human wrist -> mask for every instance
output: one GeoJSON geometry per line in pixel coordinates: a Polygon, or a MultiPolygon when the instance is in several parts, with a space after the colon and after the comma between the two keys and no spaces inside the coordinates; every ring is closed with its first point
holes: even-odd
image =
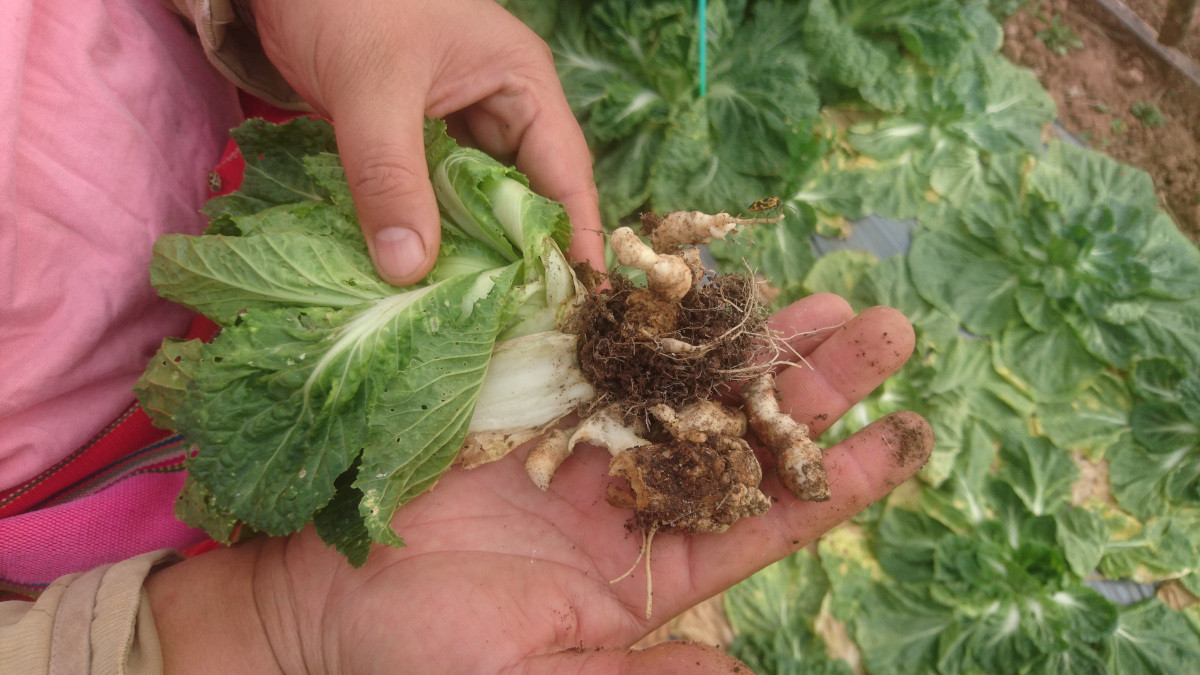
{"type": "Polygon", "coordinates": [[[162,652],[165,671],[175,673],[240,672],[255,673],[284,672],[284,667],[276,656],[275,645],[286,642],[281,636],[268,635],[268,624],[280,624],[263,620],[255,592],[257,570],[265,539],[246,541],[234,547],[218,549],[159,570],[147,578],[146,587],[162,652]]]}
{"type": "Polygon", "coordinates": [[[287,537],[262,537],[259,541],[260,549],[255,559],[252,590],[254,604],[276,664],[286,673],[343,672],[337,668],[337,639],[326,632],[332,627],[326,616],[327,597],[337,566],[345,564],[344,559],[335,554],[316,537],[313,528],[309,528],[287,537]]]}

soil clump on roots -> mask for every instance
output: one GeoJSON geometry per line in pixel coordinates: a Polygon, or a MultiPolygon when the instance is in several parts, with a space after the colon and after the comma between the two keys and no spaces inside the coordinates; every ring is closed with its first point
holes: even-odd
{"type": "Polygon", "coordinates": [[[616,403],[627,422],[660,403],[675,408],[696,400],[713,400],[728,394],[730,383],[748,378],[755,370],[752,364],[753,351],[766,335],[766,310],[750,275],[712,275],[676,303],[663,301],[618,273],[609,276],[611,290],[593,294],[578,313],[574,331],[578,337],[578,358],[584,375],[597,391],[592,410],[616,403]]]}
{"type": "Polygon", "coordinates": [[[717,436],[702,443],[673,440],[659,444],[631,449],[614,458],[611,471],[628,479],[633,493],[626,493],[614,484],[609,487],[608,502],[635,509],[634,523],[643,531],[671,528],[690,534],[724,531],[741,517],[762,515],[769,509],[770,501],[757,489],[762,476],[761,468],[750,447],[744,441],[726,436],[717,436]]]}
{"type": "Polygon", "coordinates": [[[742,218],[723,213],[673,212],[663,216],[644,214],[642,234],[649,244],[626,226],[612,232],[608,243],[621,264],[646,273],[644,286],[617,272],[608,276],[609,288],[589,293],[574,313],[567,330],[576,336],[578,364],[595,393],[576,429],[551,431],[528,454],[525,467],[537,485],[546,490],[556,470],[580,442],[604,447],[612,454],[608,474],[617,479],[607,487],[606,500],[614,506],[634,510],[629,527],[643,532],[642,556],[646,558],[648,617],[651,599],[649,554],[654,534],[667,529],[690,534],[725,531],[741,518],[764,515],[772,502],[759,488],[764,473],[755,452],[743,438],[750,429],[773,458],[781,483],[798,499],[821,502],[830,498],[821,451],[808,436],[808,429],[780,410],[773,372],[779,355],[787,352],[786,342],[768,328],[766,305],[753,274],[721,274],[704,267],[697,247],[747,224],[777,224],[780,218],[742,218]],[[726,405],[734,384],[740,385],[741,408],[726,405]]]}

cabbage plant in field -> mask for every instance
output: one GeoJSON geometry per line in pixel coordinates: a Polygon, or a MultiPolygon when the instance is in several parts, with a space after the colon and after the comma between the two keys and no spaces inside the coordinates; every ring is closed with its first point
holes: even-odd
{"type": "Polygon", "coordinates": [[[960,319],[966,329],[978,335],[992,337],[998,366],[1019,385],[1044,400],[1073,398],[1107,366],[1128,367],[1135,355],[1161,356],[1193,364],[1200,363],[1200,253],[1157,208],[1149,176],[1096,153],[1057,144],[1025,176],[1010,187],[981,192],[979,200],[941,222],[923,227],[914,238],[909,263],[914,284],[929,302],[960,319]]]}
{"type": "Polygon", "coordinates": [[[563,3],[551,42],[564,90],[594,150],[596,179],[606,220],[612,224],[642,208],[660,212],[682,209],[737,212],[755,199],[781,192],[792,175],[816,160],[816,141],[803,133],[818,117],[818,94],[809,86],[809,59],[803,50],[802,9],[799,3],[717,0],[708,4],[709,25],[703,36],[697,31],[693,6],[669,0],[615,0],[601,3],[563,3]],[[705,94],[700,95],[699,50],[701,39],[706,41],[708,67],[705,94]]]}
{"type": "Polygon", "coordinates": [[[1136,401],[1130,414],[1131,439],[1113,453],[1112,466],[1114,495],[1123,507],[1139,518],[1167,515],[1177,507],[1200,509],[1200,381],[1195,372],[1163,358],[1137,360],[1130,381],[1136,401]]]}

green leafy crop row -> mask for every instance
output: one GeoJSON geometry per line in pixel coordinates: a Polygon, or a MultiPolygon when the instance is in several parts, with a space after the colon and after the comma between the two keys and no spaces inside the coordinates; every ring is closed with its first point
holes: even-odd
{"type": "Polygon", "coordinates": [[[1177,585],[1200,596],[1200,254],[1160,209],[1149,176],[1098,153],[1046,138],[1055,105],[1033,76],[998,55],[1003,33],[990,8],[1011,11],[1015,3],[959,0],[713,0],[705,32],[697,30],[695,3],[663,0],[511,2],[505,3],[544,35],[554,49],[565,90],[591,142],[606,221],[612,226],[646,209],[744,210],[755,199],[778,194],[788,215],[781,224],[753,232],[754,248],[729,242],[711,250],[725,266],[740,267],[743,256],[780,291],[780,304],[817,290],[839,292],[860,308],[886,303],[907,313],[918,332],[917,353],[906,367],[826,435],[834,441],[882,413],[905,408],[926,414],[938,434],[934,456],[916,480],[822,540],[813,554],[803,552],[760,573],[727,594],[727,613],[738,635],[733,651],[762,673],[1187,672],[1200,662],[1200,608],[1177,611],[1156,598],[1119,606],[1092,588],[1096,578],[1177,585]],[[862,252],[839,252],[815,261],[809,238],[816,232],[838,236],[867,214],[916,223],[909,250],[884,261],[862,252]],[[699,95],[699,41],[708,44],[707,95],[699,95]]]}

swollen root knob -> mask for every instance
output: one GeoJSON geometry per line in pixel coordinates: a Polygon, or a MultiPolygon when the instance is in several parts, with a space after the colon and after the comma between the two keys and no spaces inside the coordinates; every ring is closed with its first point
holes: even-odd
{"type": "Polygon", "coordinates": [[[695,211],[676,211],[667,214],[657,221],[648,235],[655,251],[668,251],[681,246],[708,244],[714,239],[723,238],[740,225],[746,225],[758,223],[778,223],[783,216],[771,218],[739,218],[723,212],[711,215],[695,211]]]}
{"type": "Polygon", "coordinates": [[[646,275],[648,287],[657,295],[669,301],[679,301],[691,290],[694,281],[692,272],[687,262],[680,255],[659,254],[640,240],[633,230],[627,227],[621,227],[614,231],[610,238],[610,246],[621,264],[642,270],[646,275]]]}
{"type": "Polygon", "coordinates": [[[714,401],[701,400],[685,405],[678,412],[664,404],[658,404],[650,408],[649,412],[677,439],[695,443],[704,443],[710,436],[724,435],[740,439],[746,432],[746,417],[739,411],[728,408],[714,401]]]}
{"type": "Polygon", "coordinates": [[[824,464],[822,450],[808,437],[808,428],[780,411],[776,393],[774,375],[765,373],[743,385],[743,398],[750,427],[758,438],[774,457],[781,482],[798,499],[806,501],[829,501],[830,491],[824,464]]]}
{"type": "MultiPolygon", "coordinates": [[[[635,522],[645,531],[653,527],[672,527],[691,534],[706,532],[723,532],[740,518],[764,515],[771,503],[758,487],[763,474],[750,446],[742,439],[717,434],[700,444],[676,439],[660,444],[631,448],[614,456],[610,462],[609,475],[625,479],[632,493],[635,522]]],[[[631,500],[619,490],[612,490],[606,496],[612,505],[626,504],[631,500]]]]}
{"type": "Polygon", "coordinates": [[[554,429],[541,439],[530,452],[526,459],[525,466],[527,473],[539,489],[546,491],[553,477],[561,465],[571,453],[571,447],[568,442],[568,436],[563,430],[554,429]]]}

